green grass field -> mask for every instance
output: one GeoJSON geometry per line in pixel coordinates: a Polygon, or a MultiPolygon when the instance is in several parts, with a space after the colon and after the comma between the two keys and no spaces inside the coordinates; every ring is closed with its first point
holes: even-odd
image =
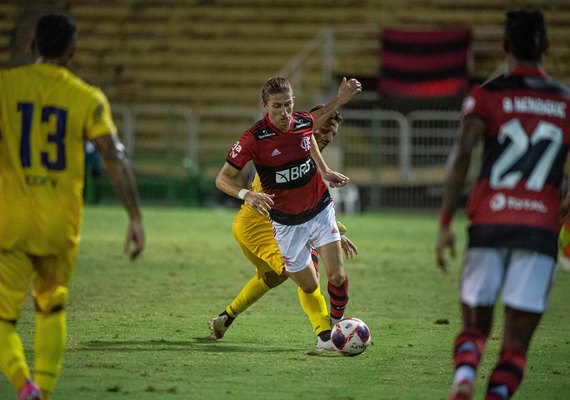
{"type": "MultiPolygon", "coordinates": [[[[339,217],[349,228],[349,235],[358,246],[361,254],[345,264],[350,280],[350,301],[346,315],[362,318],[372,330],[373,344],[363,355],[351,358],[333,355],[310,355],[316,343],[309,322],[299,306],[295,286],[291,281],[270,292],[236,320],[222,341],[209,341],[206,321],[224,309],[254,272],[231,237],[231,223],[235,210],[148,208],[144,210],[147,235],[147,247],[142,260],[129,263],[121,253],[126,217],[120,208],[107,206],[86,208],[82,243],[68,311],[68,341],[62,373],[54,399],[328,399],[332,400],[373,399],[445,399],[451,382],[451,344],[461,324],[457,292],[460,257],[453,262],[451,272],[443,275],[435,266],[433,251],[437,221],[436,215],[389,214],[385,213],[339,217]]],[[[570,398],[570,295],[570,271],[559,270],[552,292],[551,306],[535,336],[532,346],[525,379],[516,398],[528,400],[561,400],[570,398]]],[[[476,397],[482,399],[485,381],[495,360],[500,342],[501,311],[498,307],[495,325],[479,375],[476,397]]],[[[29,359],[33,356],[33,304],[29,300],[19,326],[29,359]]],[[[0,399],[14,399],[15,394],[4,377],[0,377],[0,399]]],[[[463,250],[465,221],[458,218],[454,225],[463,250]]]]}

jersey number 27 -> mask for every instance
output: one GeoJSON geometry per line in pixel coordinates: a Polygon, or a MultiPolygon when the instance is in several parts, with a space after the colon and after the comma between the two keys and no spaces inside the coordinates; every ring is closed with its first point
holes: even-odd
{"type": "Polygon", "coordinates": [[[544,141],[548,142],[546,148],[540,155],[537,151],[532,157],[538,158],[532,163],[525,164],[533,167],[529,174],[525,186],[528,191],[540,191],[543,187],[562,145],[563,138],[562,131],[557,125],[541,120],[529,137],[519,120],[515,118],[502,125],[499,132],[498,139],[499,143],[505,143],[508,137],[510,141],[491,169],[490,184],[492,188],[499,189],[504,188],[511,189],[516,186],[523,176],[523,171],[512,168],[527,154],[527,152],[540,142],[544,141]]]}

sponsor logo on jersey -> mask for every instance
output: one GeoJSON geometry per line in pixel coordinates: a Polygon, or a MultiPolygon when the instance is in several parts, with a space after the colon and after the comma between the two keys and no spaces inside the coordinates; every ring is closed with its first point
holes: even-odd
{"type": "Polygon", "coordinates": [[[275,136],[277,135],[275,132],[267,129],[264,129],[259,132],[255,136],[257,140],[260,140],[275,136]]]}
{"type": "Polygon", "coordinates": [[[514,99],[507,97],[503,98],[503,111],[506,113],[532,114],[560,118],[566,118],[566,103],[547,99],[536,98],[525,96],[523,97],[514,97],[514,99]]]}
{"type": "Polygon", "coordinates": [[[303,162],[302,164],[285,169],[284,170],[276,171],[275,180],[276,183],[285,183],[297,180],[303,177],[311,171],[311,160],[310,158],[303,162]]]}
{"type": "Polygon", "coordinates": [[[25,180],[27,185],[30,186],[37,186],[35,187],[47,186],[56,187],[57,185],[57,180],[53,178],[48,176],[32,175],[25,175],[25,180]]]}
{"type": "Polygon", "coordinates": [[[301,144],[301,148],[306,151],[310,151],[311,146],[311,142],[310,137],[306,136],[302,138],[301,144]]]}
{"type": "Polygon", "coordinates": [[[281,153],[276,147],[271,154],[271,156],[276,156],[281,155],[281,153]]]}
{"type": "Polygon", "coordinates": [[[543,214],[548,212],[548,208],[542,201],[533,199],[524,199],[512,196],[507,196],[502,193],[497,193],[491,198],[490,202],[490,206],[491,210],[495,212],[499,212],[504,210],[523,211],[530,211],[543,213],[543,214]]]}
{"type": "Polygon", "coordinates": [[[241,151],[242,149],[242,147],[239,141],[237,142],[236,142],[230,151],[230,155],[232,158],[236,158],[241,151]]]}
{"type": "Polygon", "coordinates": [[[300,129],[311,126],[311,120],[302,118],[303,119],[296,120],[295,122],[294,129],[300,129]]]}

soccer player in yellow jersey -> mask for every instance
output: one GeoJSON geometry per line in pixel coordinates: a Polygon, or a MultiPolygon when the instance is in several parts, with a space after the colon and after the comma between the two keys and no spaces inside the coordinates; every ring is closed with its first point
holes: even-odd
{"type": "Polygon", "coordinates": [[[117,136],[107,98],[99,89],[84,82],[67,70],[75,50],[75,25],[66,15],[50,14],[39,18],[31,47],[37,57],[36,64],[0,71],[0,370],[14,386],[20,400],[49,399],[56,386],[66,341],[66,319],[65,308],[79,244],[83,209],[84,161],[84,140],[90,140],[100,152],[106,166],[107,172],[129,217],[124,251],[131,260],[137,258],[144,249],[144,233],[134,177],[117,136]],[[36,306],[35,360],[33,381],[24,355],[23,346],[15,326],[20,316],[30,281],[36,306]]]}
{"type": "MultiPolygon", "coordinates": [[[[213,339],[221,339],[233,320],[271,289],[283,283],[287,278],[283,273],[283,259],[273,234],[273,229],[268,217],[261,215],[245,201],[234,219],[232,226],[232,230],[234,237],[240,246],[244,254],[256,268],[256,275],[249,280],[237,296],[218,317],[211,319],[208,325],[213,339]]],[[[307,315],[317,336],[317,350],[322,351],[330,348],[331,319],[335,321],[334,316],[329,317],[324,297],[321,293],[320,284],[313,293],[305,293],[298,287],[299,302],[307,315]]],[[[314,133],[320,151],[333,141],[342,121],[342,115],[337,111],[333,111],[328,120],[318,129],[314,133]]],[[[338,224],[342,234],[341,239],[341,244],[346,256],[351,258],[357,251],[357,247],[343,234],[347,231],[342,224],[338,224]]],[[[250,189],[258,192],[262,191],[259,175],[256,174],[250,189]]],[[[314,249],[311,256],[316,267],[318,258],[314,249]]],[[[334,294],[330,297],[331,307],[335,306],[334,294]]],[[[313,112],[323,106],[318,106],[309,111],[313,112]]]]}

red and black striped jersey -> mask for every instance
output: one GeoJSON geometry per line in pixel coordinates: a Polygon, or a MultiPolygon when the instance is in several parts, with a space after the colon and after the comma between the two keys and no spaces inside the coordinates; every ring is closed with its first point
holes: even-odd
{"type": "Polygon", "coordinates": [[[557,238],[560,226],[560,191],[570,140],[570,121],[568,114],[570,99],[570,89],[549,77],[539,69],[517,68],[508,75],[499,77],[472,91],[463,103],[463,116],[474,115],[484,120],[486,125],[481,171],[472,191],[467,210],[471,223],[469,230],[469,246],[520,248],[532,250],[556,256],[557,252],[557,238]]]}
{"type": "Polygon", "coordinates": [[[264,193],[275,195],[270,217],[278,223],[289,225],[299,224],[311,219],[329,204],[331,200],[327,187],[310,155],[311,141],[314,121],[312,115],[308,112],[295,112],[293,116],[291,126],[287,132],[282,131],[271,123],[267,115],[244,133],[228,153],[226,162],[240,170],[251,160],[255,165],[264,193]]]}

